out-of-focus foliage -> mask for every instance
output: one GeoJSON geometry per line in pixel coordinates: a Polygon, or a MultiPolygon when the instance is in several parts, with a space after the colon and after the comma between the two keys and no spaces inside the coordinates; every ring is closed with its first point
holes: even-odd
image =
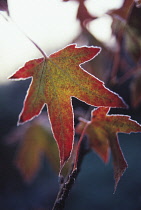
{"type": "Polygon", "coordinates": [[[18,143],[19,147],[18,145],[17,153],[15,157],[15,161],[16,166],[20,171],[25,181],[29,182],[33,180],[33,179],[37,174],[40,168],[43,161],[42,161],[44,156],[46,156],[49,162],[53,168],[58,174],[59,170],[59,156],[57,146],[54,138],[53,137],[50,126],[47,116],[44,114],[39,117],[39,119],[34,119],[33,122],[30,122],[26,125],[21,126],[21,127],[16,129],[13,133],[8,136],[7,136],[6,140],[7,144],[11,144],[18,143]]]}
{"type": "Polygon", "coordinates": [[[0,0],[0,11],[6,11],[9,16],[9,11],[8,4],[7,0],[0,0]]]}

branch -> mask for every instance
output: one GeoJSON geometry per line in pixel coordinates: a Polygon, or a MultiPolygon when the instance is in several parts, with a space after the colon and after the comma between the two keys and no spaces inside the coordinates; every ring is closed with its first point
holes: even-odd
{"type": "Polygon", "coordinates": [[[60,190],[59,191],[55,202],[52,210],[63,210],[65,206],[65,202],[73,185],[74,184],[77,177],[80,171],[81,165],[84,157],[89,151],[89,149],[87,140],[87,138],[85,142],[83,138],[83,142],[81,139],[81,147],[80,144],[78,144],[80,148],[79,152],[79,156],[75,158],[78,158],[77,167],[77,168],[73,166],[71,171],[67,177],[66,181],[64,181],[64,183],[60,186],[60,190]]]}
{"type": "Polygon", "coordinates": [[[66,198],[67,198],[72,187],[75,182],[76,178],[78,174],[78,170],[76,169],[72,171],[68,177],[68,179],[61,187],[56,199],[54,206],[52,210],[60,210],[64,209],[66,198]]]}

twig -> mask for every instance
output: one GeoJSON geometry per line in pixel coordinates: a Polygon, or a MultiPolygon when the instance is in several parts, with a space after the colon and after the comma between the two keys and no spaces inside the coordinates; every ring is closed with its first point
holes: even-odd
{"type": "MultiPolygon", "coordinates": [[[[80,171],[81,165],[84,157],[89,151],[89,149],[87,145],[87,141],[82,140],[82,135],[81,133],[81,137],[80,137],[78,146],[79,148],[79,155],[78,157],[76,156],[77,160],[78,158],[77,166],[76,168],[72,167],[72,169],[68,176],[67,177],[63,184],[61,184],[60,189],[58,193],[57,197],[52,210],[63,210],[65,206],[65,202],[73,185],[74,184],[77,177],[80,171]]],[[[78,152],[78,149],[77,150],[78,152]]],[[[76,160],[75,161],[76,163],[76,160]]]]}
{"type": "Polygon", "coordinates": [[[74,169],[68,177],[68,180],[62,185],[56,199],[54,206],[52,210],[60,210],[64,209],[66,198],[67,198],[72,187],[78,174],[78,170],[76,169],[75,171],[74,169]]]}

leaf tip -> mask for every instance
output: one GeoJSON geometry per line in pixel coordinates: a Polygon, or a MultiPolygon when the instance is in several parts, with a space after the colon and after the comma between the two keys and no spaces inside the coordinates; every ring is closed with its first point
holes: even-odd
{"type": "Polygon", "coordinates": [[[127,103],[126,105],[126,103],[122,98],[122,105],[123,103],[122,108],[124,108],[128,109],[129,107],[127,103]]]}
{"type": "Polygon", "coordinates": [[[124,173],[128,167],[128,165],[126,161],[125,160],[124,164],[120,170],[121,171],[115,171],[114,179],[115,179],[114,191],[113,194],[115,194],[117,187],[118,184],[120,180],[121,176],[123,176],[124,173]]]}
{"type": "Polygon", "coordinates": [[[102,158],[105,164],[108,164],[109,160],[110,153],[109,150],[109,148],[106,153],[103,157],[104,158],[102,158]]]}
{"type": "Polygon", "coordinates": [[[13,79],[11,80],[15,79],[13,80],[19,80],[20,79],[17,74],[17,72],[15,73],[6,79],[13,79]]]}
{"type": "Polygon", "coordinates": [[[20,117],[19,115],[19,119],[17,123],[18,126],[25,123],[25,118],[24,120],[23,115],[21,115],[20,117]]]}
{"type": "MultiPolygon", "coordinates": [[[[126,103],[122,97],[117,94],[117,93],[115,93],[117,97],[117,100],[115,100],[115,104],[117,105],[115,106],[116,108],[125,108],[128,109],[130,107],[126,103]]],[[[116,98],[115,98],[116,99],[116,98]]]]}
{"type": "Polygon", "coordinates": [[[87,48],[89,48],[89,51],[93,57],[89,60],[96,58],[95,57],[99,54],[100,54],[100,53],[102,50],[102,48],[97,46],[92,46],[88,47],[87,45],[87,48]]]}
{"type": "Polygon", "coordinates": [[[14,76],[16,75],[12,75],[6,79],[15,79],[18,78],[14,76]]]}

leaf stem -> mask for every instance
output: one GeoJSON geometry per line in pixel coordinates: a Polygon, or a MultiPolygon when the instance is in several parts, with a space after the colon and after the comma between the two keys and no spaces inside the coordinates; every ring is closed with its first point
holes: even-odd
{"type": "Polygon", "coordinates": [[[40,46],[30,38],[19,26],[20,25],[16,25],[18,24],[13,20],[11,16],[9,16],[6,18],[4,17],[6,20],[10,22],[11,21],[17,28],[22,34],[24,34],[25,37],[31,42],[32,42],[33,45],[38,49],[45,59],[49,59],[48,58],[46,54],[41,48],[42,47],[38,47],[40,46]]]}
{"type": "Polygon", "coordinates": [[[87,122],[82,132],[77,145],[76,154],[74,164],[73,170],[77,169],[77,166],[78,160],[80,153],[80,147],[84,136],[87,128],[89,124],[89,122],[87,122]]]}
{"type": "Polygon", "coordinates": [[[72,169],[68,175],[63,183],[63,184],[60,185],[60,189],[59,191],[56,199],[52,210],[63,210],[65,206],[65,202],[73,185],[74,184],[77,177],[80,171],[81,165],[84,157],[89,151],[89,149],[87,145],[88,142],[86,141],[82,141],[87,127],[88,126],[88,122],[86,126],[85,126],[81,135],[78,142],[74,164],[72,167],[72,169]]]}

